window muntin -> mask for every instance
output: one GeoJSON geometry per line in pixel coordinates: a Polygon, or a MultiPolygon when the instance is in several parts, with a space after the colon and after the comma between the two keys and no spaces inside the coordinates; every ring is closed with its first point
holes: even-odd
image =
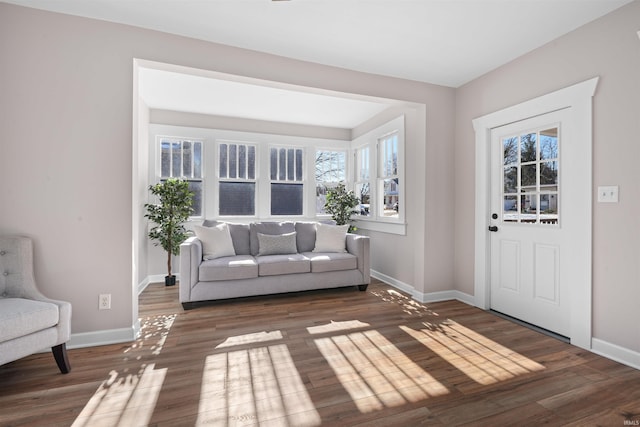
{"type": "Polygon", "coordinates": [[[304,157],[304,149],[297,147],[270,147],[270,215],[302,215],[304,203],[304,175],[303,171],[304,157]]]}
{"type": "Polygon", "coordinates": [[[502,138],[503,154],[503,172],[502,176],[503,202],[502,222],[509,223],[544,224],[559,224],[559,131],[558,126],[530,132],[520,135],[513,135],[502,138]]]}
{"type": "Polygon", "coordinates": [[[346,151],[330,150],[316,150],[315,159],[316,204],[316,214],[326,214],[324,207],[326,199],[327,190],[335,187],[341,182],[346,182],[346,151]]]}
{"type": "Polygon", "coordinates": [[[370,163],[370,150],[369,146],[364,146],[356,149],[355,156],[356,165],[355,170],[355,190],[356,196],[360,201],[357,211],[357,214],[361,216],[370,216],[371,195],[370,192],[371,187],[370,182],[370,171],[369,167],[370,163]]]}
{"type": "Polygon", "coordinates": [[[218,208],[220,216],[256,216],[256,171],[257,149],[255,145],[242,143],[228,142],[219,142],[218,147],[218,176],[219,180],[218,187],[218,208]]]}
{"type": "Polygon", "coordinates": [[[203,192],[202,163],[203,145],[202,141],[187,139],[168,137],[159,137],[160,153],[160,179],[163,181],[169,178],[180,178],[188,181],[190,191],[194,192],[193,206],[192,204],[193,212],[192,216],[199,217],[203,215],[203,192]]]}
{"type": "Polygon", "coordinates": [[[399,218],[400,187],[399,166],[399,153],[398,132],[396,131],[383,137],[378,140],[378,157],[379,161],[378,176],[378,196],[377,211],[379,216],[390,218],[399,218]]]}

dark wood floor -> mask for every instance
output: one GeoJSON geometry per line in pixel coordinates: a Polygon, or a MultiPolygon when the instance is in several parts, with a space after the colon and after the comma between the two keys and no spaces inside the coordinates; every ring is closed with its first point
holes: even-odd
{"type": "Polygon", "coordinates": [[[485,426],[528,425],[624,426],[640,423],[640,372],[459,302],[420,304],[388,286],[375,281],[366,293],[351,288],[224,302],[183,311],[177,300],[177,288],[153,284],[142,293],[140,303],[141,336],[136,342],[69,351],[73,372],[61,376],[50,353],[34,355],[0,367],[0,426],[249,426],[352,426],[481,425],[485,426]]]}

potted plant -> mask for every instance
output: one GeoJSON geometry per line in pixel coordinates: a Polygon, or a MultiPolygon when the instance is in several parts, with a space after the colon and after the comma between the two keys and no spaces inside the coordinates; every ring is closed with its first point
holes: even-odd
{"type": "MultiPolygon", "coordinates": [[[[330,214],[337,225],[342,225],[349,224],[351,220],[351,216],[356,213],[354,209],[359,203],[359,199],[355,195],[353,191],[347,191],[344,183],[339,183],[335,188],[327,190],[326,199],[324,207],[325,211],[330,214]]],[[[349,232],[355,231],[355,227],[349,225],[349,232]]]]}
{"type": "Polygon", "coordinates": [[[158,204],[146,203],[145,207],[147,212],[145,216],[154,224],[148,234],[149,238],[154,241],[154,245],[162,247],[167,253],[167,275],[165,279],[165,286],[175,285],[175,275],[172,275],[172,255],[179,255],[180,244],[189,236],[183,224],[189,217],[193,210],[192,206],[194,193],[189,190],[189,186],[187,181],[175,178],[170,178],[165,181],[149,186],[150,193],[158,198],[158,204]]]}

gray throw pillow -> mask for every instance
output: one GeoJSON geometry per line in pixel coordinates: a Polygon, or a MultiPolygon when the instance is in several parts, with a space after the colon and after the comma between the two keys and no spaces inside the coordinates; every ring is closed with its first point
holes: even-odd
{"type": "Polygon", "coordinates": [[[289,233],[278,235],[272,235],[260,233],[257,233],[259,248],[258,256],[288,254],[293,254],[297,253],[296,236],[296,232],[289,233]]]}
{"type": "Polygon", "coordinates": [[[250,223],[250,243],[251,255],[258,256],[259,248],[259,244],[257,234],[260,233],[270,235],[280,235],[290,233],[296,231],[293,222],[259,222],[259,223],[250,223]]]}

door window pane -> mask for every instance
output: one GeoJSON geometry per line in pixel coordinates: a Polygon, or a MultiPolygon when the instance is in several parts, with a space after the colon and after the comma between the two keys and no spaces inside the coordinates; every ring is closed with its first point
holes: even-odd
{"type": "Polygon", "coordinates": [[[558,161],[551,161],[549,162],[542,162],[540,165],[540,187],[544,186],[546,187],[553,186],[557,186],[558,182],[558,161]]]}
{"type": "Polygon", "coordinates": [[[536,161],[537,159],[537,147],[536,140],[537,142],[537,137],[535,133],[527,134],[521,137],[521,158],[520,162],[522,163],[536,161]]]}
{"type": "Polygon", "coordinates": [[[518,181],[518,170],[517,166],[508,166],[504,168],[504,175],[503,179],[504,185],[504,193],[517,193],[518,181]]]}
{"type": "Polygon", "coordinates": [[[502,139],[503,156],[502,169],[503,212],[502,217],[503,222],[511,222],[545,224],[557,224],[559,219],[558,211],[559,189],[559,150],[558,127],[553,127],[516,136],[510,136],[502,139]]]}
{"type": "Polygon", "coordinates": [[[517,222],[519,217],[518,210],[518,200],[517,196],[513,195],[504,196],[503,203],[503,221],[508,222],[517,222]]]}
{"type": "Polygon", "coordinates": [[[521,186],[524,190],[529,191],[534,190],[535,192],[537,181],[537,164],[531,165],[525,165],[521,167],[521,186]]]}

